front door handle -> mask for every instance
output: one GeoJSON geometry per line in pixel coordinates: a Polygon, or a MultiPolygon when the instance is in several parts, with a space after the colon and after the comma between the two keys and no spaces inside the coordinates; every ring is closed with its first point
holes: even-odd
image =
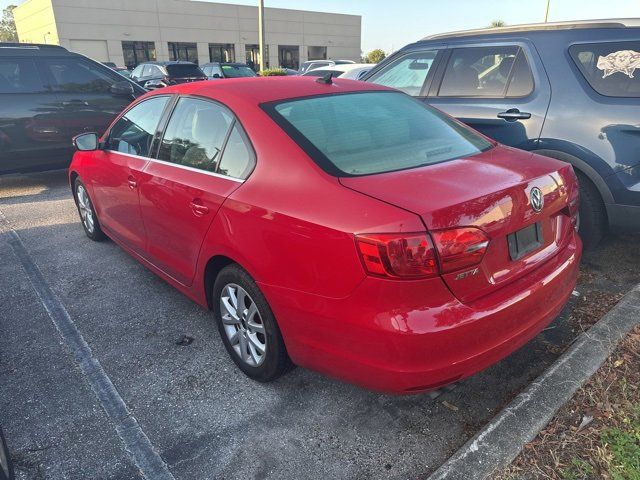
{"type": "Polygon", "coordinates": [[[200,199],[195,199],[190,202],[190,206],[195,216],[201,216],[205,215],[209,213],[209,209],[207,206],[203,205],[200,199]]]}
{"type": "Polygon", "coordinates": [[[137,186],[137,180],[131,175],[129,175],[128,180],[128,184],[130,189],[135,189],[137,186]]]}
{"type": "Polygon", "coordinates": [[[522,119],[528,119],[531,117],[531,113],[525,112],[521,112],[518,108],[513,108],[506,111],[498,113],[497,117],[504,119],[507,121],[514,121],[522,119]]]}

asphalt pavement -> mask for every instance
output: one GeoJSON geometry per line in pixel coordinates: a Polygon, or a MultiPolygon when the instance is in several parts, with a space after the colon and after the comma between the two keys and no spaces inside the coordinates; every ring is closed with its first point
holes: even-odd
{"type": "Polygon", "coordinates": [[[461,446],[505,404],[549,366],[575,335],[567,323],[567,310],[545,332],[502,362],[438,395],[427,394],[397,397],[374,393],[298,368],[272,384],[258,384],[245,377],[234,365],[220,341],[211,314],[183,296],[111,242],[95,243],[85,237],[63,171],[0,177],[0,401],[0,421],[12,451],[19,479],[143,479],[138,458],[125,437],[130,433],[106,406],[76,349],[55,324],[50,301],[62,309],[126,408],[127,414],[174,479],[306,479],[425,478],[461,446]],[[178,342],[184,334],[194,339],[192,343],[178,342]],[[32,265],[38,275],[29,272],[25,265],[32,265]]]}

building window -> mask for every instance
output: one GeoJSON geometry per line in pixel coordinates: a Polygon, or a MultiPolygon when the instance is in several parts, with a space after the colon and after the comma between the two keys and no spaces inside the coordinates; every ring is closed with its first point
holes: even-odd
{"type": "Polygon", "coordinates": [[[327,60],[327,46],[308,46],[308,60],[327,60]]]}
{"type": "Polygon", "coordinates": [[[124,63],[127,68],[132,69],[136,67],[140,63],[147,61],[152,61],[156,60],[156,51],[154,42],[138,41],[122,41],[122,47],[124,59],[124,63]]]}
{"type": "Polygon", "coordinates": [[[209,60],[212,62],[235,62],[235,50],[233,44],[209,44],[209,60]]]}
{"type": "MultiPolygon", "coordinates": [[[[253,44],[247,44],[245,47],[245,52],[246,62],[254,71],[258,71],[260,67],[259,60],[259,45],[253,44]]],[[[268,45],[265,45],[265,68],[269,68],[269,49],[268,45]]]]}
{"type": "Polygon", "coordinates": [[[189,61],[198,64],[198,56],[197,47],[196,43],[174,42],[168,42],[169,52],[169,57],[171,61],[189,61]]]}
{"type": "Polygon", "coordinates": [[[290,45],[279,45],[279,62],[281,67],[291,69],[298,70],[299,66],[299,47],[290,45]]]}

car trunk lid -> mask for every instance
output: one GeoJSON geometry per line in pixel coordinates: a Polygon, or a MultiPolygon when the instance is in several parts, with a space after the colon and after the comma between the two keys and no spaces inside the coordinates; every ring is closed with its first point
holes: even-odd
{"type": "Polygon", "coordinates": [[[461,301],[471,301],[494,291],[543,264],[558,252],[570,239],[572,226],[568,206],[569,200],[577,195],[575,177],[569,164],[502,146],[498,146],[477,155],[414,169],[366,176],[340,178],[341,183],[347,187],[419,215],[430,232],[463,227],[475,227],[481,229],[490,240],[480,265],[441,275],[450,289],[461,301]],[[537,188],[541,194],[543,204],[539,212],[532,206],[531,196],[537,188]]]}

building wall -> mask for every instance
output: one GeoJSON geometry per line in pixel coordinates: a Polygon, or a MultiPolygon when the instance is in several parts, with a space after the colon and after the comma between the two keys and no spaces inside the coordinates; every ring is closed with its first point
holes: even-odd
{"type": "Polygon", "coordinates": [[[18,37],[21,42],[32,43],[59,44],[59,39],[53,9],[52,0],[27,0],[18,7],[14,9],[13,14],[15,20],[18,37]]]}
{"type": "MultiPolygon", "coordinates": [[[[209,62],[208,43],[234,43],[237,62],[245,60],[245,44],[258,44],[258,7],[183,0],[65,0],[29,0],[15,9],[16,21],[18,29],[20,41],[41,41],[34,32],[41,32],[31,25],[42,24],[51,25],[55,13],[56,39],[60,45],[70,49],[79,48],[79,53],[94,55],[104,51],[104,41],[108,58],[97,58],[102,61],[111,61],[123,66],[122,41],[155,41],[157,60],[169,60],[168,42],[192,42],[197,44],[199,63],[209,62]]],[[[361,16],[269,8],[265,8],[265,35],[269,50],[269,62],[271,66],[278,66],[278,45],[298,45],[300,62],[307,60],[307,46],[327,46],[327,57],[359,60],[361,40],[361,16]]]]}

